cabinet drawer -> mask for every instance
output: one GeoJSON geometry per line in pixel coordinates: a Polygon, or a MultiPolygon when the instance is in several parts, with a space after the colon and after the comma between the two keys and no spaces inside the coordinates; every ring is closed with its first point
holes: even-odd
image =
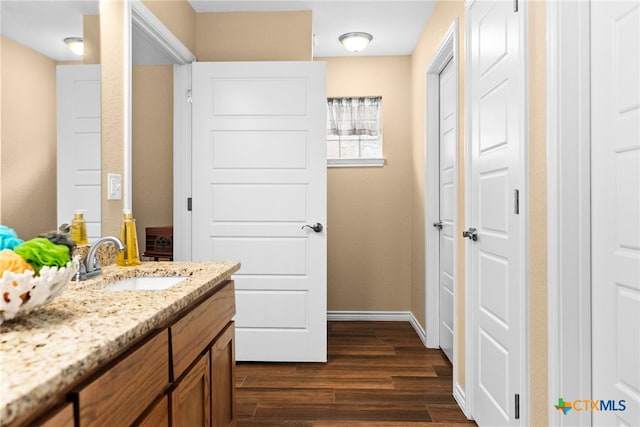
{"type": "Polygon", "coordinates": [[[229,281],[222,288],[170,327],[172,350],[174,381],[182,375],[188,367],[197,357],[213,340],[231,320],[235,313],[235,298],[233,282],[229,281]]]}
{"type": "Polygon", "coordinates": [[[40,427],[74,427],[74,423],[73,404],[71,403],[66,404],[53,415],[47,418],[44,422],[37,424],[40,427]]]}
{"type": "Polygon", "coordinates": [[[140,416],[149,405],[164,391],[168,384],[168,330],[164,330],[148,341],[123,359],[81,390],[78,395],[80,427],[89,425],[94,426],[114,426],[129,425],[140,416]]]}

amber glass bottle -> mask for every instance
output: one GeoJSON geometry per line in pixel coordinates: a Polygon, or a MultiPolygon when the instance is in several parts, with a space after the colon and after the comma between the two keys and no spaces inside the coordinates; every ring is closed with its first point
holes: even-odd
{"type": "Polygon", "coordinates": [[[83,245],[88,244],[86,225],[83,212],[82,210],[78,210],[74,213],[74,217],[71,223],[71,239],[74,240],[77,245],[83,245]]]}
{"type": "Polygon", "coordinates": [[[120,230],[120,239],[126,246],[125,250],[118,252],[117,259],[117,266],[135,266],[140,264],[140,260],[139,255],[135,221],[130,210],[123,210],[123,218],[120,230]]]}

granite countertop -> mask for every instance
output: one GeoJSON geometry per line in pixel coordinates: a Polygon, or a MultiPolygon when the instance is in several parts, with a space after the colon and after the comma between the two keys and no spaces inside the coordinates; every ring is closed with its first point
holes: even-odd
{"type": "Polygon", "coordinates": [[[133,342],[151,331],[180,310],[231,276],[241,265],[235,262],[144,262],[138,267],[104,267],[103,276],[82,282],[71,282],[58,298],[23,317],[5,321],[0,327],[0,426],[4,426],[21,416],[32,412],[118,354],[133,342]],[[158,291],[107,291],[102,288],[108,284],[128,277],[171,275],[189,276],[184,281],[166,290],[158,291]]]}

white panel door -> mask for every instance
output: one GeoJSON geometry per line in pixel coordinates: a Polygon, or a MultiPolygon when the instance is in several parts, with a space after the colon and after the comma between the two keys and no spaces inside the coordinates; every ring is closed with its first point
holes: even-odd
{"type": "Polygon", "coordinates": [[[100,65],[68,65],[66,66],[57,66],[57,224],[70,223],[75,210],[85,210],[88,240],[91,242],[101,237],[101,76],[100,65]]]}
{"type": "Polygon", "coordinates": [[[591,46],[592,187],[592,400],[608,401],[609,409],[592,412],[594,426],[640,426],[640,64],[640,1],[618,1],[614,2],[592,1],[591,6],[591,46]]]}
{"type": "Polygon", "coordinates": [[[470,26],[469,42],[470,56],[470,118],[471,128],[468,171],[470,178],[469,228],[476,228],[477,241],[469,239],[466,244],[470,246],[468,288],[471,294],[472,315],[472,406],[473,416],[480,426],[518,425],[519,417],[515,402],[517,394],[524,404],[527,400],[522,384],[525,333],[523,326],[526,309],[524,302],[523,246],[524,226],[522,216],[516,213],[514,203],[515,191],[521,189],[524,167],[524,107],[525,103],[524,78],[525,74],[521,42],[523,38],[522,12],[514,13],[512,2],[490,0],[473,2],[469,12],[470,26]]]}
{"type": "Polygon", "coordinates": [[[457,148],[456,131],[457,122],[456,107],[456,81],[454,80],[453,61],[450,61],[441,72],[440,77],[439,160],[439,215],[440,221],[439,246],[439,336],[440,347],[449,359],[453,363],[454,325],[454,239],[453,233],[454,229],[455,163],[455,152],[457,148]]]}
{"type": "Polygon", "coordinates": [[[238,260],[243,266],[235,276],[237,309],[236,324],[236,359],[254,361],[326,361],[326,230],[316,232],[304,224],[326,223],[326,81],[324,64],[305,62],[253,62],[249,63],[193,63],[193,181],[192,256],[194,260],[238,260]]]}

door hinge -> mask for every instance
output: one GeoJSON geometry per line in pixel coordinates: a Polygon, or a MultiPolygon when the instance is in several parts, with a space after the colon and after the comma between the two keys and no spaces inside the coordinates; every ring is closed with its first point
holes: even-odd
{"type": "Polygon", "coordinates": [[[192,198],[190,197],[188,198],[187,199],[187,211],[192,211],[192,198]]]}
{"type": "Polygon", "coordinates": [[[189,89],[187,90],[186,91],[186,101],[188,104],[192,104],[192,91],[193,90],[189,89]]]}
{"type": "Polygon", "coordinates": [[[513,0],[513,12],[518,12],[518,0],[513,0]]]}
{"type": "Polygon", "coordinates": [[[514,191],[514,214],[518,215],[519,213],[519,191],[520,190],[516,189],[514,191]]]}
{"type": "Polygon", "coordinates": [[[519,394],[515,394],[515,413],[514,417],[515,419],[519,419],[520,417],[520,398],[519,394]]]}

